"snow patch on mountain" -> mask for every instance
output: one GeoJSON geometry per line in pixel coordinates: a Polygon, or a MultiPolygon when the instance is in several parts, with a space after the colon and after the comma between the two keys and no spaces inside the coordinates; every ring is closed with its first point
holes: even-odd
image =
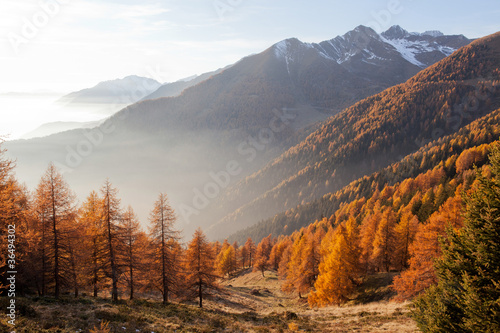
{"type": "Polygon", "coordinates": [[[275,54],[278,59],[284,59],[286,64],[288,74],[290,75],[290,68],[289,64],[292,59],[290,54],[289,51],[290,46],[288,40],[284,40],[274,45],[274,50],[275,54]]]}
{"type": "Polygon", "coordinates": [[[275,54],[277,58],[286,58],[288,51],[288,40],[284,40],[275,44],[274,47],[275,54]]]}
{"type": "Polygon", "coordinates": [[[439,51],[447,56],[451,55],[451,54],[457,50],[457,49],[451,47],[445,46],[439,46],[439,51]]]}
{"type": "Polygon", "coordinates": [[[401,55],[405,59],[411,63],[422,68],[427,66],[416,59],[416,55],[420,53],[425,50],[428,51],[433,51],[428,49],[424,43],[419,43],[411,42],[405,39],[395,39],[391,40],[383,38],[385,42],[393,46],[401,55]]]}

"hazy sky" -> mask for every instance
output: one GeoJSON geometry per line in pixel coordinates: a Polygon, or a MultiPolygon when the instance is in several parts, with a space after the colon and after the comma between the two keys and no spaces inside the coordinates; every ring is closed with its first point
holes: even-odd
{"type": "Polygon", "coordinates": [[[307,42],[319,42],[344,33],[361,24],[374,26],[384,31],[395,23],[410,31],[440,30],[446,34],[463,34],[470,38],[483,36],[500,30],[500,0],[477,1],[415,0],[371,0],[349,1],[321,0],[314,1],[286,0],[124,0],[117,1],[77,0],[0,0],[0,92],[46,90],[68,92],[92,86],[101,81],[134,74],[152,77],[164,83],[215,69],[233,63],[245,55],[260,52],[276,42],[293,36],[307,42]]]}

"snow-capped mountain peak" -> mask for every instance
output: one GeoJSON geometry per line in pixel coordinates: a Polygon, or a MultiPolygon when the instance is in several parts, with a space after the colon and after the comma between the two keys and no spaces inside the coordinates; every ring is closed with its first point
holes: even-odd
{"type": "Polygon", "coordinates": [[[411,35],[409,32],[402,28],[398,25],[393,25],[387,30],[381,33],[381,36],[385,38],[390,40],[395,39],[402,39],[411,35]]]}
{"type": "Polygon", "coordinates": [[[273,45],[274,50],[276,57],[280,58],[284,58],[291,57],[295,53],[296,53],[300,50],[306,49],[308,48],[312,48],[312,45],[307,43],[302,42],[296,38],[290,38],[279,42],[273,45]]]}
{"type": "Polygon", "coordinates": [[[330,61],[334,61],[338,64],[349,66],[352,61],[359,61],[373,65],[380,66],[382,62],[395,59],[399,57],[420,68],[424,68],[452,53],[461,46],[466,45],[469,41],[461,36],[446,36],[439,31],[432,30],[422,33],[410,32],[395,24],[387,30],[379,34],[369,27],[359,26],[343,35],[321,43],[304,43],[295,38],[283,40],[273,46],[276,57],[285,61],[289,71],[290,64],[297,60],[297,57],[302,57],[307,49],[314,49],[317,55],[330,61]]]}

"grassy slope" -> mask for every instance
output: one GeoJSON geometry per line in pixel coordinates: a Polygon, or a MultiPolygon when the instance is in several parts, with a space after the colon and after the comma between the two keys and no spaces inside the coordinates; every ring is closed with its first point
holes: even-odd
{"type": "MultiPolygon", "coordinates": [[[[121,301],[117,304],[113,304],[108,300],[85,297],[77,299],[68,296],[57,302],[49,298],[38,298],[32,299],[18,298],[17,307],[20,313],[16,328],[18,332],[87,332],[104,321],[109,322],[110,332],[234,332],[290,332],[298,329],[310,332],[417,332],[416,324],[408,317],[408,304],[388,301],[392,295],[388,288],[392,275],[383,274],[369,277],[360,288],[360,294],[347,305],[340,307],[335,306],[318,309],[309,309],[305,298],[299,300],[296,295],[288,295],[281,292],[278,279],[275,272],[266,272],[263,278],[261,273],[248,270],[230,279],[223,281],[221,291],[211,297],[205,303],[205,308],[201,310],[194,303],[176,303],[166,306],[155,300],[121,301]]],[[[7,331],[6,316],[0,318],[0,332],[7,331]]],[[[6,308],[6,299],[0,299],[1,307],[6,308]]]]}

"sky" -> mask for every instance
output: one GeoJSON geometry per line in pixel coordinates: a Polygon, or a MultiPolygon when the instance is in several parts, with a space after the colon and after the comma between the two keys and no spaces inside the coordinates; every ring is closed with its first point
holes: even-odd
{"type": "MultiPolygon", "coordinates": [[[[217,69],[233,63],[250,54],[261,52],[280,40],[295,37],[305,42],[320,42],[343,34],[359,25],[371,26],[380,33],[396,23],[409,31],[441,30],[444,34],[462,34],[470,38],[482,37],[500,30],[500,2],[496,0],[471,1],[453,0],[369,0],[347,1],[323,0],[136,0],[0,0],[0,116],[14,117],[18,114],[18,123],[30,118],[30,114],[36,115],[38,122],[55,99],[65,93],[91,87],[99,82],[123,77],[134,74],[153,78],[163,83],[177,80],[217,69]],[[35,93],[46,98],[42,101],[36,98],[17,103],[21,95],[2,100],[1,95],[9,92],[35,93]]],[[[48,119],[53,120],[58,115],[52,114],[48,119]]]]}
{"type": "Polygon", "coordinates": [[[470,38],[480,37],[500,30],[500,2],[496,0],[477,1],[377,0],[346,1],[324,0],[311,1],[289,0],[128,0],[113,1],[81,0],[2,0],[0,6],[0,92],[15,91],[39,91],[69,92],[92,86],[101,81],[135,74],[154,78],[161,82],[169,82],[226,66],[249,54],[260,52],[282,39],[296,37],[305,42],[319,42],[345,33],[358,25],[372,25],[382,31],[397,23],[409,31],[441,30],[444,34],[463,34],[470,38]]]}

